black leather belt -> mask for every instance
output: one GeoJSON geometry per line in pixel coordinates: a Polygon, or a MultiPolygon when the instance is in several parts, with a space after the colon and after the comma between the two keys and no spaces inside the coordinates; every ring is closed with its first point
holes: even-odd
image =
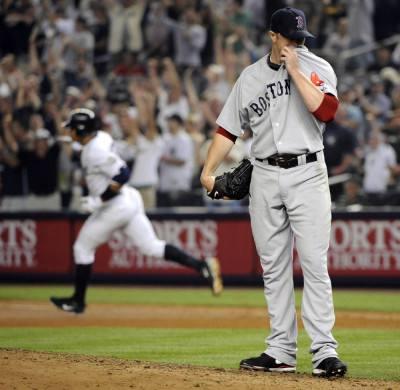
{"type": "MultiPolygon", "coordinates": [[[[256,161],[262,162],[267,161],[269,165],[276,166],[286,169],[298,166],[299,162],[298,156],[299,157],[304,155],[284,154],[279,155],[277,154],[263,159],[257,158],[255,157],[256,161]]],[[[314,153],[306,154],[306,160],[305,158],[306,163],[314,162],[317,161],[317,152],[314,153]]]]}

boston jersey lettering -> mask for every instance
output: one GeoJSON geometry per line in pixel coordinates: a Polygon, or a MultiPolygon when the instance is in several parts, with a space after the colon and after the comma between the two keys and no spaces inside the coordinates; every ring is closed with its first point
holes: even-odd
{"type": "Polygon", "coordinates": [[[266,85],[266,89],[264,94],[255,99],[249,106],[260,118],[270,105],[270,101],[278,98],[283,95],[290,95],[290,79],[286,78],[285,80],[272,83],[266,85]]]}

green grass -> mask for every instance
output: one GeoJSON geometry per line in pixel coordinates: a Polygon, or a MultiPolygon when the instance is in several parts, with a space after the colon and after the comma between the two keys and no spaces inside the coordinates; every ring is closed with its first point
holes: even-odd
{"type": "MultiPolygon", "coordinates": [[[[257,329],[169,329],[113,328],[0,328],[0,347],[20,348],[43,351],[61,352],[144,360],[148,361],[230,368],[237,368],[241,359],[259,354],[262,350],[265,331],[257,329]]],[[[353,329],[337,329],[335,335],[341,344],[339,351],[350,368],[349,376],[400,381],[400,331],[353,329]]],[[[310,357],[308,353],[309,341],[305,333],[301,332],[299,338],[298,371],[310,373],[311,368],[310,357]]]]}
{"type": "MultiPolygon", "coordinates": [[[[265,303],[262,288],[244,289],[227,288],[219,298],[212,297],[208,289],[200,288],[148,288],[91,286],[88,291],[88,302],[97,303],[114,303],[162,305],[213,306],[238,307],[264,307],[265,303]]],[[[335,310],[354,310],[388,312],[400,312],[400,291],[364,290],[343,290],[335,289],[334,294],[335,310]]],[[[39,286],[5,285],[0,287],[0,300],[47,300],[49,296],[70,294],[72,290],[70,286],[39,286]]],[[[296,290],[297,307],[301,300],[301,290],[296,290]]]]}
{"type": "MultiPolygon", "coordinates": [[[[47,328],[0,328],[0,347],[19,348],[44,351],[73,353],[182,364],[200,365],[213,367],[236,368],[241,359],[259,354],[265,348],[263,343],[267,330],[252,329],[160,329],[95,327],[47,328]]],[[[221,297],[214,298],[208,289],[198,288],[156,288],[110,287],[94,285],[89,288],[88,303],[95,303],[184,306],[265,307],[263,292],[261,288],[251,289],[226,289],[221,297]]],[[[339,351],[344,360],[348,362],[350,367],[350,376],[368,378],[400,381],[400,329],[385,330],[375,329],[348,329],[336,328],[335,335],[341,344],[339,351]]],[[[338,290],[334,291],[334,297],[336,310],[361,311],[400,312],[400,291],[366,290],[338,290]]],[[[46,286],[4,285],[0,287],[0,300],[48,300],[49,295],[61,295],[70,294],[72,290],[70,286],[46,286]]],[[[302,330],[299,335],[298,371],[303,372],[310,372],[309,339],[302,330]]],[[[301,291],[296,291],[296,300],[299,305],[301,291]]]]}

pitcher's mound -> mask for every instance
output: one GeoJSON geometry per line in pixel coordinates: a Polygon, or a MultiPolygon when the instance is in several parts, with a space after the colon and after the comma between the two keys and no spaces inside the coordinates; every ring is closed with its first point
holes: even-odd
{"type": "Polygon", "coordinates": [[[24,350],[0,349],[0,389],[72,389],[76,390],[107,389],[151,389],[158,390],[162,389],[185,390],[191,389],[216,390],[290,389],[303,390],[318,389],[337,390],[361,388],[366,389],[400,389],[400,383],[391,382],[360,380],[343,378],[332,380],[314,378],[306,374],[279,374],[246,372],[230,369],[218,369],[189,366],[181,366],[115,359],[56,353],[33,352],[24,350]]]}

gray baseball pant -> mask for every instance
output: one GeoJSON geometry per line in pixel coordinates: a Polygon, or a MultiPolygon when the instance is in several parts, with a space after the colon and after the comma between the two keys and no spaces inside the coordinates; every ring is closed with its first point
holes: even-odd
{"type": "Polygon", "coordinates": [[[337,356],[336,349],[338,344],[331,333],[335,320],[330,279],[327,268],[327,252],[329,244],[331,220],[331,203],[326,166],[322,152],[318,152],[318,161],[287,169],[269,165],[263,162],[256,162],[253,171],[250,192],[250,211],[252,231],[256,246],[263,270],[264,290],[267,302],[270,322],[270,335],[266,338],[267,346],[265,353],[286,364],[296,365],[297,337],[297,327],[293,281],[293,265],[292,256],[294,237],[304,277],[304,284],[301,313],[304,326],[312,341],[310,351],[313,355],[312,362],[315,368],[324,358],[337,356]]]}

